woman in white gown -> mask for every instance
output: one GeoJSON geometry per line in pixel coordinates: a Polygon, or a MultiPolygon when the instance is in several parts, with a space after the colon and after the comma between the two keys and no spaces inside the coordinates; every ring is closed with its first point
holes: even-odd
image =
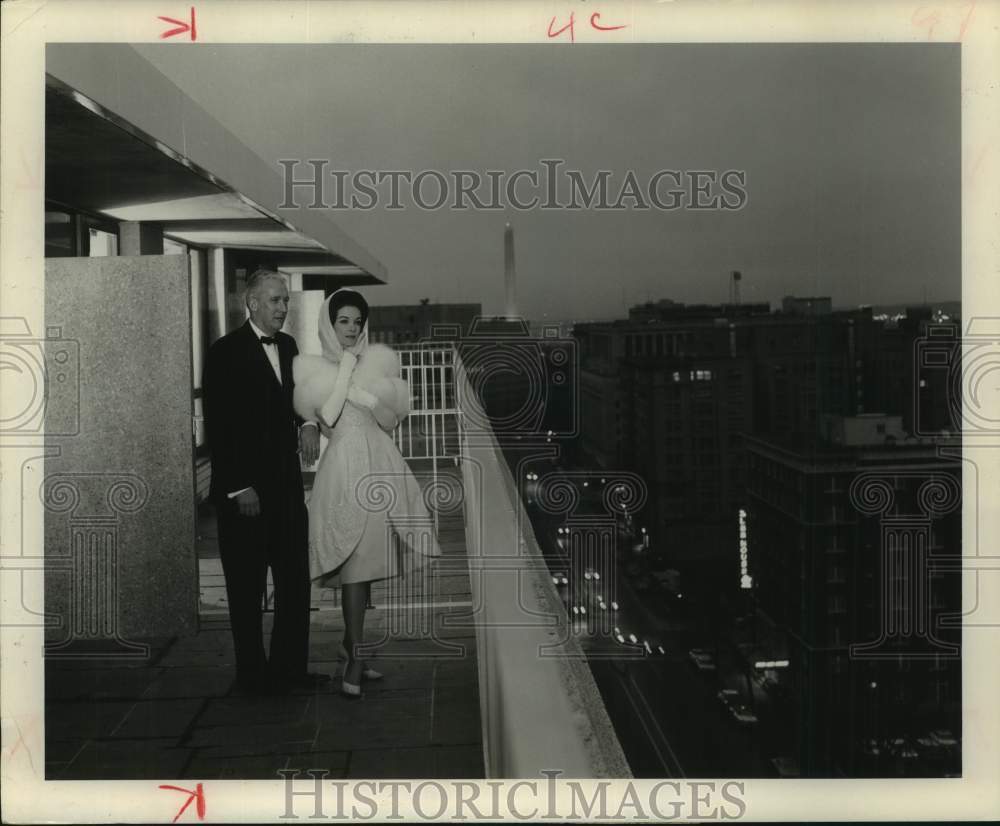
{"type": "Polygon", "coordinates": [[[307,420],[317,421],[328,440],[316,472],[309,503],[309,550],[311,578],[326,588],[341,585],[347,659],[341,691],[351,697],[361,696],[361,677],[378,678],[355,653],[363,642],[365,613],[372,581],[400,576],[406,566],[405,546],[397,537],[405,537],[410,548],[430,558],[441,554],[421,489],[389,434],[409,411],[409,388],[400,376],[398,356],[387,346],[367,343],[368,306],[362,295],[346,288],[332,294],[323,304],[318,322],[323,356],[299,355],[293,364],[296,411],[307,420]]]}

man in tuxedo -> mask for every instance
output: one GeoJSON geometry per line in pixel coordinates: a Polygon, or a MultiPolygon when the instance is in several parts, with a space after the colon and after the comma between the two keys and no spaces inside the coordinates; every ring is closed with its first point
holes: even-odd
{"type": "Polygon", "coordinates": [[[307,672],[310,596],[307,519],[299,454],[311,465],[319,453],[319,435],[315,424],[303,422],[293,411],[292,359],[298,352],[294,338],[280,331],[288,311],[289,293],[283,277],[274,271],[258,270],[248,279],[246,301],[251,316],[241,327],[217,340],[209,350],[203,383],[206,427],[212,467],[211,496],[217,511],[220,554],[225,578],[235,650],[238,686],[251,694],[269,694],[295,687],[311,687],[329,678],[307,672]],[[271,569],[274,588],[274,616],[269,659],[265,657],[262,622],[267,569],[271,569]]]}

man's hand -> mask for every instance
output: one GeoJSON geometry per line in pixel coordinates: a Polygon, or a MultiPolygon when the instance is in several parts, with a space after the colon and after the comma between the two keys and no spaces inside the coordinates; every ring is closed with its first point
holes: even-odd
{"type": "Polygon", "coordinates": [[[316,462],[319,456],[320,446],[320,440],[319,427],[312,425],[304,425],[299,430],[299,446],[301,455],[305,465],[310,466],[316,462]]]}
{"type": "Polygon", "coordinates": [[[260,515],[260,501],[256,492],[253,488],[249,488],[234,497],[241,515],[250,517],[254,517],[260,515]]]}

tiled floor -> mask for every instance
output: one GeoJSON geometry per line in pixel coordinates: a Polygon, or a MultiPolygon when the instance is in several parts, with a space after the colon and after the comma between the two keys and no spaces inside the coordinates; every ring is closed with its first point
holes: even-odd
{"type": "MultiPolygon", "coordinates": [[[[46,664],[46,778],[51,779],[277,779],[278,769],[326,769],[331,778],[482,778],[483,766],[476,662],[463,522],[460,514],[442,518],[439,534],[444,555],[420,594],[393,595],[376,587],[366,625],[366,641],[372,646],[371,664],[386,675],[382,681],[366,683],[364,700],[354,702],[338,694],[339,677],[322,691],[300,691],[272,699],[241,696],[233,690],[233,652],[217,555],[212,553],[214,525],[201,522],[198,552],[203,565],[201,631],[194,637],[151,641],[151,656],[145,661],[48,660],[46,664]]],[[[310,648],[310,670],[339,674],[336,653],[344,629],[335,593],[315,591],[310,648]]]]}

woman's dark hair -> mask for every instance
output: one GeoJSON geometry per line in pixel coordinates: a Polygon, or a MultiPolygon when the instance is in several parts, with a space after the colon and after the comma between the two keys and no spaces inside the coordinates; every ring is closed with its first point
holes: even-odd
{"type": "Polygon", "coordinates": [[[348,306],[357,308],[361,315],[360,321],[362,329],[367,322],[369,311],[368,305],[364,298],[358,292],[351,290],[341,290],[334,294],[329,303],[328,310],[331,324],[336,325],[336,318],[341,309],[348,306]]]}

